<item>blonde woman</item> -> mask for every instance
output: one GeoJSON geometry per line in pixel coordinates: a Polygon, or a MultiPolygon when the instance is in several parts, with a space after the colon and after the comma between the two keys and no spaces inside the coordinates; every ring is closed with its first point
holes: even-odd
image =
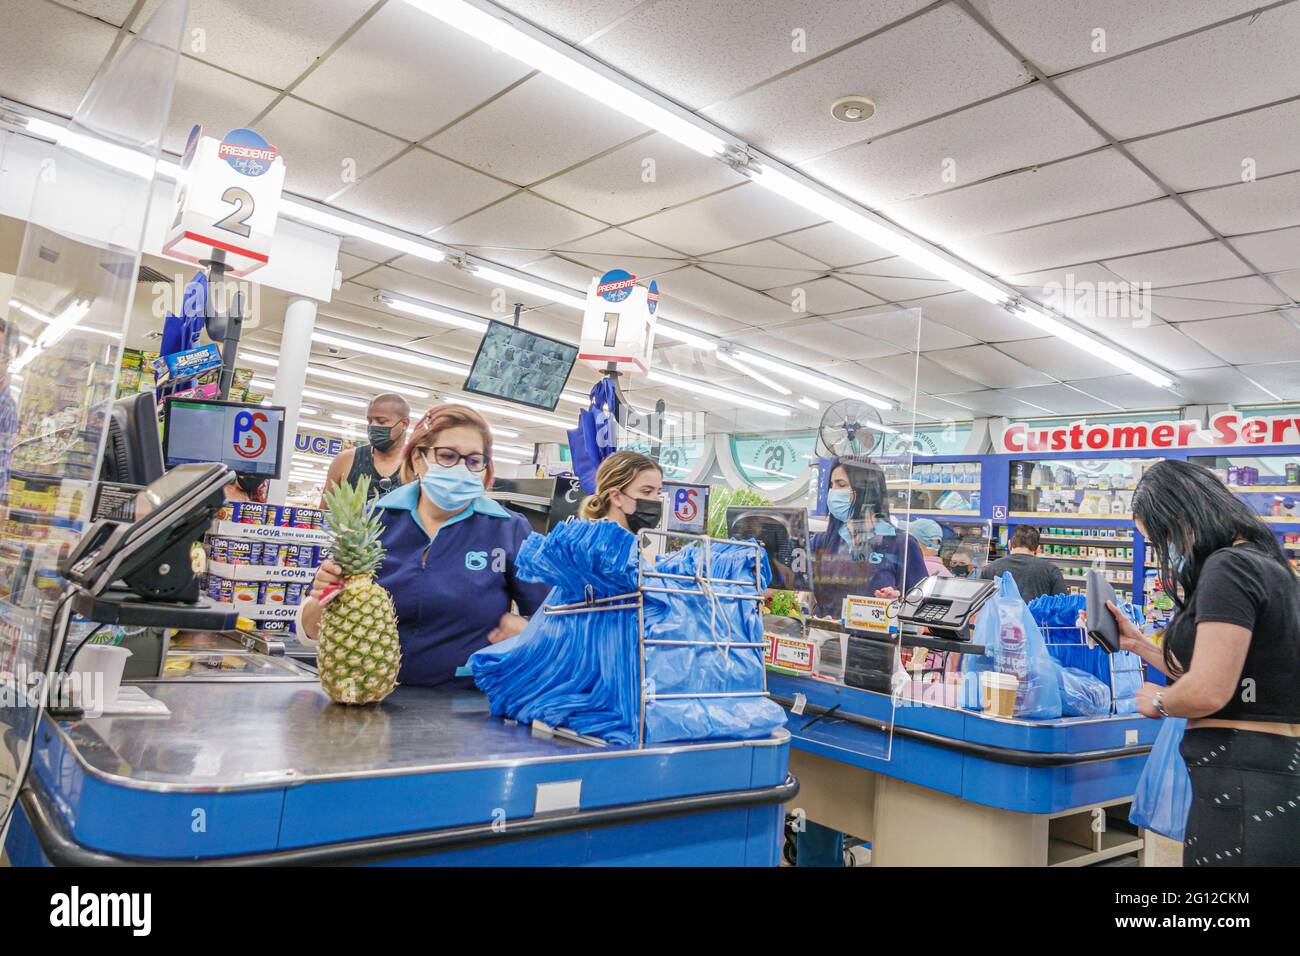
{"type": "Polygon", "coordinates": [[[634,534],[644,529],[657,527],[662,517],[662,472],[659,464],[646,455],[632,451],[618,451],[606,458],[599,467],[596,476],[597,492],[583,501],[578,516],[585,521],[612,520],[634,534]]]}

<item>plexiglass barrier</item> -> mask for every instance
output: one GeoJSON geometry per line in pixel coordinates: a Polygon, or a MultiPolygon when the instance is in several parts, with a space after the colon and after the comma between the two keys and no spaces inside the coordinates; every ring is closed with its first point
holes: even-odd
{"type": "Polygon", "coordinates": [[[23,133],[42,141],[42,153],[11,294],[0,306],[4,324],[0,379],[0,591],[0,836],[5,831],[28,765],[37,721],[51,694],[61,643],[69,626],[74,627],[58,567],[90,519],[126,325],[136,287],[141,245],[163,132],[169,114],[188,0],[165,0],[144,27],[128,38],[96,75],[66,130],[35,122],[23,133]]]}

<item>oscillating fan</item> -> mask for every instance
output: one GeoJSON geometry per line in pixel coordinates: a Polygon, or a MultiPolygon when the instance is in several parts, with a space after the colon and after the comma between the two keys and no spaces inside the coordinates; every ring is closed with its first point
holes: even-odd
{"type": "Polygon", "coordinates": [[[883,440],[883,432],[876,427],[883,423],[878,411],[866,403],[851,399],[833,402],[823,414],[819,428],[821,442],[830,454],[838,456],[867,456],[877,453],[883,440]]]}

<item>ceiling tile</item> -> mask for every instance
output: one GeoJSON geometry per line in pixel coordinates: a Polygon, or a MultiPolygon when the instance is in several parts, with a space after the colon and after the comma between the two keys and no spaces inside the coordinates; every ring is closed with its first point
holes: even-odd
{"type": "Polygon", "coordinates": [[[690,267],[673,272],[670,282],[664,282],[664,293],[711,312],[731,318],[746,325],[762,325],[790,320],[804,313],[794,312],[789,303],[775,300],[723,278],[708,273],[698,268],[690,267]]]}
{"type": "MultiPolygon", "coordinates": [[[[1115,367],[1109,363],[1079,350],[1072,345],[1054,336],[1048,336],[1029,340],[999,343],[998,348],[1027,365],[1063,381],[1075,381],[1110,376],[1115,373],[1115,367]]],[[[1090,386],[1082,386],[1092,393],[1097,391],[1090,386]]]]}
{"type": "Polygon", "coordinates": [[[768,290],[766,294],[788,306],[799,304],[801,296],[804,308],[798,311],[810,312],[815,315],[824,315],[881,304],[883,300],[837,278],[827,277],[794,285],[768,290]]]}
{"type": "MultiPolygon", "coordinates": [[[[396,258],[389,264],[392,268],[445,285],[476,293],[480,293],[489,286],[468,271],[457,267],[453,262],[447,260],[435,262],[409,255],[403,255],[396,258]]],[[[367,277],[363,277],[360,282],[366,285],[375,284],[367,277]]]]}
{"type": "Polygon", "coordinates": [[[544,74],[536,74],[424,143],[429,149],[487,173],[524,186],[555,174],[647,131],[645,127],[610,109],[593,109],[589,96],[544,74]]]}
{"type": "Polygon", "coordinates": [[[1264,364],[1246,365],[1240,367],[1239,371],[1266,388],[1282,400],[1300,400],[1300,362],[1292,361],[1264,364]]]}
{"type": "Polygon", "coordinates": [[[1188,204],[1224,235],[1232,235],[1300,225],[1300,171],[1266,179],[1189,194],[1185,198],[1188,204]]]}
{"type": "Polygon", "coordinates": [[[427,233],[509,194],[512,187],[417,148],[412,150],[348,189],[333,200],[333,204],[341,208],[409,232],[427,233]],[[436,191],[428,187],[432,182],[440,184],[436,191]]]}
{"type": "Polygon", "coordinates": [[[701,261],[701,267],[753,289],[762,290],[811,281],[828,271],[824,264],[774,240],[765,240],[712,254],[701,261]]]}
{"type": "Polygon", "coordinates": [[[989,177],[1091,150],[1104,145],[1104,140],[1045,87],[1031,86],[903,131],[836,151],[801,165],[809,175],[873,208],[981,181],[989,177]]]}
{"type": "MultiPolygon", "coordinates": [[[[57,4],[72,10],[82,12],[117,27],[123,25],[135,4],[135,0],[54,0],[57,4]]],[[[144,18],[136,17],[135,24],[138,30],[144,27],[144,18]]]]}
{"type": "Polygon", "coordinates": [[[1044,3],[1033,0],[972,0],[974,6],[988,19],[994,28],[1049,75],[1088,65],[1196,29],[1259,6],[1261,0],[1148,0],[1139,4],[1126,0],[1089,0],[1088,4],[1044,3]],[[1104,29],[1104,48],[1099,50],[1094,30],[1104,29]]]}
{"type": "Polygon", "coordinates": [[[892,251],[860,237],[835,223],[828,222],[784,235],[776,241],[830,266],[841,267],[863,263],[893,256],[892,251]]]}
{"type": "Polygon", "coordinates": [[[1151,307],[1155,313],[1170,322],[1181,322],[1263,311],[1264,307],[1285,304],[1284,300],[1260,278],[1248,277],[1164,288],[1151,295],[1151,307]]]}
{"type": "Polygon", "coordinates": [[[5,7],[5,26],[0,35],[0,95],[56,113],[72,115],[112,45],[116,34],[113,28],[42,0],[16,0],[5,7]]]}
{"type": "Polygon", "coordinates": [[[949,245],[956,254],[998,275],[1017,274],[1069,264],[1087,262],[1189,243],[1210,237],[1205,229],[1170,198],[1066,221],[997,235],[960,240],[949,245]]]}
{"type": "Polygon", "coordinates": [[[440,242],[544,251],[554,246],[601,230],[604,224],[528,193],[517,193],[511,197],[438,230],[433,237],[440,242]]]}
{"type": "Polygon", "coordinates": [[[276,95],[275,91],[224,72],[194,59],[180,57],[169,119],[164,136],[163,149],[178,154],[182,153],[193,125],[199,122],[209,135],[220,137],[232,129],[244,127],[268,107],[276,95]]]}
{"type": "Polygon", "coordinates": [[[1231,364],[1238,365],[1274,361],[1300,354],[1300,330],[1279,313],[1273,312],[1179,324],[1180,330],[1231,364]]]}
{"type": "Polygon", "coordinates": [[[1154,386],[1128,373],[1090,379],[1080,382],[1080,388],[1120,406],[1125,410],[1174,408],[1182,404],[1182,399],[1171,391],[1154,386]]]}
{"type": "Polygon", "coordinates": [[[897,301],[943,294],[957,290],[957,285],[938,278],[927,270],[896,256],[850,267],[837,273],[842,279],[867,290],[885,301],[897,301]]]}
{"type": "Polygon", "coordinates": [[[1154,288],[1236,277],[1250,273],[1251,269],[1221,242],[1215,240],[1147,254],[1104,260],[1102,264],[1124,280],[1136,283],[1149,283],[1154,288]]]}
{"type": "Polygon", "coordinates": [[[815,368],[827,364],[827,357],[819,351],[780,336],[761,331],[738,332],[728,338],[734,343],[752,348],[780,358],[790,363],[808,368],[815,368]]]}
{"type": "Polygon", "coordinates": [[[778,334],[796,339],[827,356],[837,360],[856,361],[897,354],[905,350],[893,343],[863,335],[842,326],[832,320],[816,317],[780,329],[778,334]]]}
{"type": "Polygon", "coordinates": [[[918,309],[927,318],[985,342],[997,342],[1023,339],[1028,336],[1040,334],[1030,325],[999,306],[988,302],[968,292],[961,291],[948,294],[905,301],[901,305],[918,309]]]}
{"type": "Polygon", "coordinates": [[[257,130],[283,154],[286,169],[285,190],[322,201],[384,161],[396,155],[405,146],[400,140],[374,131],[292,97],[286,97],[274,106],[268,114],[257,122],[257,130]]]}
{"type": "Polygon", "coordinates": [[[1253,178],[1265,178],[1300,168],[1300,101],[1293,101],[1126,144],[1135,157],[1171,188],[1178,192],[1242,182],[1248,171],[1253,178]]]}
{"type": "Polygon", "coordinates": [[[1065,384],[1054,384],[1009,390],[1007,394],[1027,403],[1046,408],[1057,414],[1066,415],[1113,412],[1118,407],[1100,398],[1065,384]]]}
{"type": "Polygon", "coordinates": [[[1259,269],[1265,272],[1272,272],[1300,268],[1300,227],[1296,227],[1250,235],[1235,236],[1230,240],[1231,244],[1241,252],[1259,269]]]}
{"type": "MultiPolygon", "coordinates": [[[[314,0],[276,0],[275,4],[261,0],[190,0],[186,37],[195,38],[195,31],[202,31],[202,48],[191,42],[187,53],[243,77],[284,89],[315,63],[377,0],[330,0],[329,4],[314,0]]],[[[149,0],[142,11],[140,22],[160,7],[163,0],[149,0]]]]}
{"type": "Polygon", "coordinates": [[[956,8],[944,5],[856,45],[704,111],[704,115],[762,149],[787,162],[798,163],[835,148],[883,134],[1021,85],[1032,79],[1025,69],[992,37],[956,8]],[[848,92],[869,92],[878,107],[874,116],[863,124],[843,124],[831,117],[828,106],[848,92]],[[943,70],[917,69],[918,63],[945,63],[943,70]]]}
{"type": "Polygon", "coordinates": [[[931,351],[926,353],[928,360],[987,387],[1009,388],[1050,383],[1050,377],[987,345],[976,345],[963,348],[931,351]]]}
{"type": "Polygon", "coordinates": [[[636,7],[642,0],[499,0],[497,5],[567,41],[576,44],[592,35],[636,7]]]}
{"type": "Polygon", "coordinates": [[[1300,27],[1300,5],[1288,4],[1233,22],[1057,79],[1059,88],[1113,136],[1121,140],[1189,124],[1294,96],[1296,91],[1293,55],[1300,27]]]}
{"type": "Polygon", "coordinates": [[[819,220],[818,216],[753,184],[745,184],[685,205],[650,216],[625,225],[625,231],[679,249],[689,254],[699,255],[729,248],[805,227],[819,220]]]}
{"type": "Polygon", "coordinates": [[[688,107],[698,109],[727,98],[772,76],[797,68],[853,38],[866,35],[924,6],[928,0],[878,0],[872,3],[828,4],[817,0],[673,0],[645,4],[588,46],[596,56],[688,107]],[[805,49],[795,50],[794,28],[801,29],[805,49]]]}
{"type": "MultiPolygon", "coordinates": [[[[338,296],[375,311],[386,317],[404,314],[389,309],[375,301],[376,290],[387,291],[482,316],[492,316],[494,300],[492,287],[485,283],[473,290],[430,279],[387,266],[380,266],[345,284],[338,296]]],[[[418,324],[427,331],[444,331],[450,327],[445,324],[416,317],[418,324]]]]}
{"type": "Polygon", "coordinates": [[[294,89],[296,95],[414,142],[428,136],[532,71],[528,66],[505,54],[496,52],[407,3],[387,3],[294,89]]]}
{"type": "Polygon", "coordinates": [[[961,237],[1003,232],[1137,203],[1163,196],[1165,192],[1115,149],[1106,149],[968,186],[885,207],[883,214],[940,245],[961,237]]]}
{"type": "Polygon", "coordinates": [[[981,389],[954,393],[942,396],[972,409],[975,416],[1036,417],[1042,417],[1047,409],[1016,398],[1023,390],[1005,390],[981,389]]]}
{"type": "Polygon", "coordinates": [[[915,351],[919,347],[921,351],[955,348],[977,344],[976,340],[965,333],[924,318],[920,311],[913,309],[885,312],[880,311],[860,316],[835,319],[836,324],[868,336],[890,342],[908,351],[915,351]]]}
{"type": "Polygon", "coordinates": [[[657,314],[668,320],[688,329],[710,335],[729,337],[736,333],[750,328],[751,323],[727,317],[700,307],[673,295],[673,286],[668,286],[661,294],[660,303],[657,314]]]}
{"type": "Polygon", "coordinates": [[[1188,403],[1212,404],[1258,402],[1270,402],[1275,400],[1274,396],[1234,368],[1222,367],[1191,370],[1179,374],[1179,390],[1188,403]]]}
{"type": "Polygon", "coordinates": [[[376,263],[344,252],[339,252],[338,267],[344,280],[350,279],[373,268],[376,263]]]}
{"type": "Polygon", "coordinates": [[[928,355],[915,356],[904,354],[871,360],[872,367],[880,370],[906,386],[911,386],[914,361],[919,391],[930,394],[952,393],[978,389],[979,383],[967,377],[955,373],[945,367],[930,360],[928,355]]]}
{"type": "Polygon", "coordinates": [[[1290,270],[1290,271],[1275,273],[1268,278],[1294,300],[1300,301],[1300,270],[1290,270]]]}
{"type": "Polygon", "coordinates": [[[1185,328],[1168,324],[1154,324],[1146,327],[1129,327],[1108,336],[1116,344],[1161,368],[1173,372],[1180,372],[1186,369],[1205,368],[1224,364],[1222,359],[1206,350],[1185,334],[1185,328]]]}
{"type": "Polygon", "coordinates": [[[657,133],[624,146],[568,172],[532,187],[538,194],[609,222],[619,223],[639,218],[743,182],[743,178],[724,164],[705,157],[661,134],[657,133]]]}
{"type": "Polygon", "coordinates": [[[529,273],[576,290],[585,290],[597,271],[588,266],[555,256],[547,256],[528,264],[526,271],[529,273]]]}

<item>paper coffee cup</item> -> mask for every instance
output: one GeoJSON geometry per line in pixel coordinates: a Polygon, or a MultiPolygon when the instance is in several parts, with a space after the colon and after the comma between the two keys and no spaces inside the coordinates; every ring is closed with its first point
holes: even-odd
{"type": "Polygon", "coordinates": [[[1015,704],[1019,681],[1015,675],[1001,672],[985,671],[980,676],[984,712],[990,716],[1013,717],[1015,713],[1015,704]]]}

